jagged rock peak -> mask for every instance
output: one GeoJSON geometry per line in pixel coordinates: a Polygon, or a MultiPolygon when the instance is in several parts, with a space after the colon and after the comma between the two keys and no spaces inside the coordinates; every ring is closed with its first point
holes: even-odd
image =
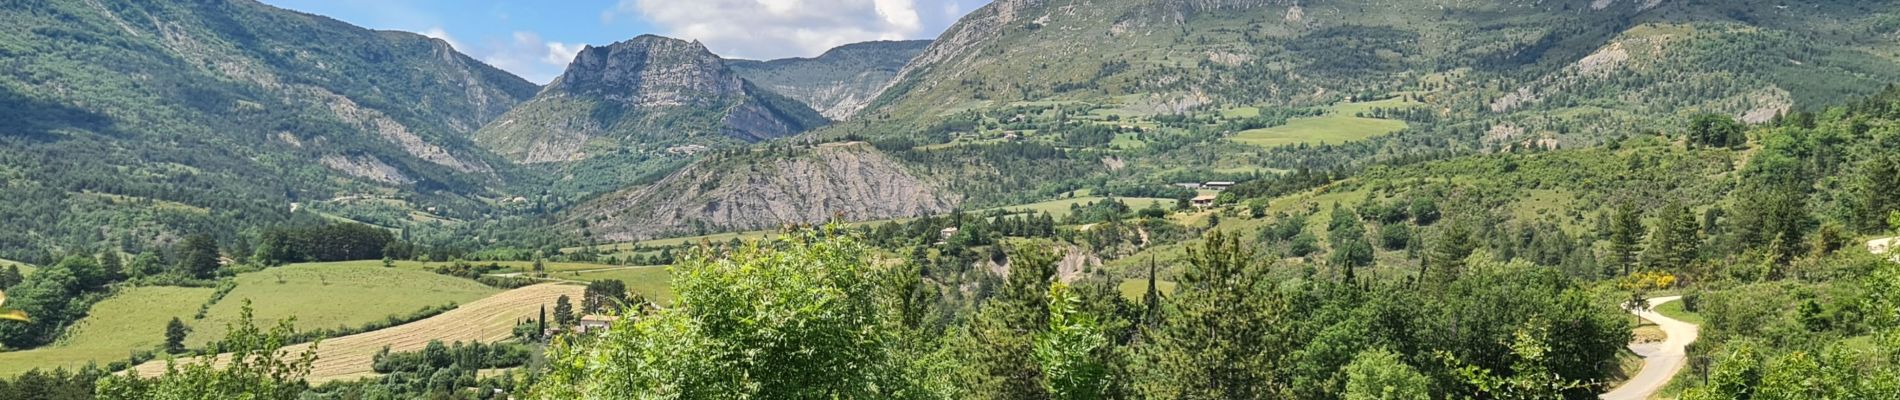
{"type": "Polygon", "coordinates": [[[743,88],[741,80],[728,72],[724,61],[697,41],[688,41],[652,35],[643,35],[632,39],[600,47],[586,46],[576,56],[564,74],[548,85],[548,90],[583,95],[597,95],[608,99],[645,105],[690,105],[737,93],[743,88]]]}

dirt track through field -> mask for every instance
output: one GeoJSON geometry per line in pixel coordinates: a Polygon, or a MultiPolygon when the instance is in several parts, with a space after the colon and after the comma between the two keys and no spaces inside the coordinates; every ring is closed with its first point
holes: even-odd
{"type": "MultiPolygon", "coordinates": [[[[538,317],[542,306],[546,304],[551,311],[558,296],[567,295],[572,299],[579,299],[585,289],[580,286],[561,284],[541,284],[512,290],[466,304],[439,315],[407,324],[370,332],[322,340],[318,345],[317,356],[309,380],[314,383],[356,378],[374,375],[372,368],[372,356],[386,345],[394,352],[416,351],[422,349],[432,340],[440,340],[445,343],[478,341],[493,342],[510,338],[515,321],[538,317]]],[[[163,359],[140,364],[135,370],[141,376],[152,376],[163,373],[167,366],[163,359]]],[[[308,343],[286,347],[280,350],[292,355],[300,354],[308,348],[308,343]]]]}

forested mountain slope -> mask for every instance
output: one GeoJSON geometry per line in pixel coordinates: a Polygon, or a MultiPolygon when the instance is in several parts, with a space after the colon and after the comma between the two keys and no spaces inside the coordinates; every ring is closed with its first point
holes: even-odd
{"type": "Polygon", "coordinates": [[[802,102],[834,120],[844,120],[871,101],[892,79],[896,73],[931,42],[926,40],[884,41],[850,44],[838,47],[814,58],[795,58],[765,61],[729,60],[728,64],[734,72],[754,83],[802,102]]]}
{"type": "Polygon", "coordinates": [[[25,249],[55,249],[110,241],[132,250],[149,241],[174,239],[181,230],[234,235],[240,227],[285,219],[293,203],[363,192],[386,192],[440,203],[443,210],[469,211],[480,206],[469,197],[503,180],[507,163],[473,146],[466,136],[536,92],[536,85],[457,53],[445,42],[409,33],[366,30],[323,17],[286,11],[247,0],[172,2],[101,0],[58,0],[13,3],[0,8],[0,65],[0,176],[0,195],[10,199],[0,215],[9,225],[0,242],[9,258],[48,262],[41,254],[20,254],[25,249]]]}
{"type": "Polygon", "coordinates": [[[1882,2],[1824,2],[1787,5],[1769,2],[1612,0],[1419,2],[1415,1],[1143,0],[1002,0],[981,8],[954,25],[911,63],[865,112],[886,117],[909,129],[867,129],[868,134],[900,134],[965,110],[991,108],[1024,101],[1084,101],[1115,104],[1133,112],[1165,114],[1248,105],[1307,106],[1409,93],[1425,100],[1443,116],[1484,122],[1469,129],[1501,127],[1515,141],[1548,135],[1564,143],[1586,142],[1631,126],[1670,120],[1672,110],[1708,110],[1760,121],[1792,107],[1838,103],[1844,95],[1868,95],[1900,75],[1895,55],[1896,10],[1882,2]],[[1563,131],[1545,128],[1560,123],[1578,125],[1563,131]]]}

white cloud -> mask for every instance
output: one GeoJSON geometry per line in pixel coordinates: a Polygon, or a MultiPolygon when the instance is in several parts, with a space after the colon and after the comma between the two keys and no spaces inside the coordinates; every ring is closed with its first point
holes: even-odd
{"type": "MultiPolygon", "coordinates": [[[[637,17],[649,22],[667,36],[700,41],[722,56],[741,58],[775,58],[816,55],[839,45],[872,40],[899,40],[933,37],[942,26],[926,29],[925,17],[919,14],[916,0],[622,0],[602,13],[602,22],[613,23],[623,17],[637,17]]],[[[947,25],[940,16],[932,15],[932,25],[947,25]]]]}
{"type": "Polygon", "coordinates": [[[543,61],[545,64],[567,66],[586,45],[576,44],[571,45],[558,42],[549,42],[546,44],[548,51],[543,61]]]}
{"type": "Polygon", "coordinates": [[[538,33],[527,31],[517,31],[512,34],[509,40],[491,40],[482,44],[479,48],[465,51],[471,55],[493,66],[510,72],[530,81],[546,84],[561,73],[583,45],[546,41],[538,33]]]}
{"type": "Polygon", "coordinates": [[[442,40],[448,43],[458,51],[466,51],[464,46],[447,33],[444,29],[438,26],[439,27],[432,27],[419,33],[428,37],[442,40]]]}

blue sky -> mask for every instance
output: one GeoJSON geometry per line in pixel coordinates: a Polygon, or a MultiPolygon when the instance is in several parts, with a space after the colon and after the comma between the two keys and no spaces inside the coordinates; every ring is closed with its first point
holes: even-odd
{"type": "Polygon", "coordinates": [[[834,46],[872,40],[931,39],[968,12],[990,0],[570,0],[548,1],[473,0],[261,0],[278,7],[327,16],[367,28],[410,31],[447,40],[462,52],[534,82],[545,83],[557,76],[583,45],[604,45],[649,33],[700,41],[717,54],[731,58],[766,59],[815,56],[834,46]]]}

